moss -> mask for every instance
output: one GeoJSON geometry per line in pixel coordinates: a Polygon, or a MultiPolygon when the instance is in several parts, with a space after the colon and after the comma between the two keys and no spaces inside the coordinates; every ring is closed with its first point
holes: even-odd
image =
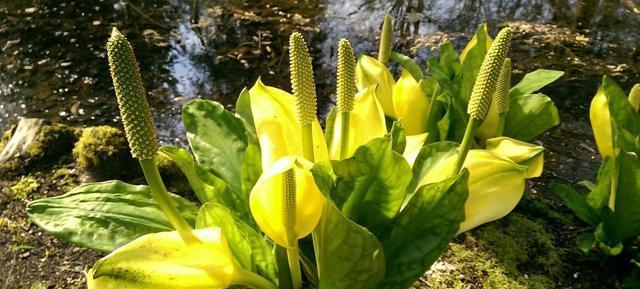
{"type": "Polygon", "coordinates": [[[30,159],[32,163],[37,160],[38,164],[47,165],[51,165],[55,163],[63,157],[67,156],[71,151],[77,139],[77,130],[66,125],[60,124],[52,124],[50,125],[44,125],[40,130],[35,140],[28,148],[26,152],[26,158],[30,159]]]}
{"type": "Polygon", "coordinates": [[[9,129],[4,132],[0,138],[0,150],[1,152],[6,144],[7,144],[14,132],[16,127],[16,125],[12,125],[9,129]]]}
{"type": "Polygon", "coordinates": [[[129,150],[126,138],[123,132],[113,127],[107,126],[97,126],[83,129],[80,137],[76,143],[73,152],[73,157],[78,168],[96,180],[101,180],[115,178],[131,179],[140,175],[138,165],[132,157],[129,150]]]}
{"type": "Polygon", "coordinates": [[[35,178],[28,176],[23,176],[11,187],[10,192],[14,199],[24,199],[31,194],[37,190],[41,186],[35,178]]]}
{"type": "Polygon", "coordinates": [[[546,231],[544,221],[537,219],[533,220],[517,213],[513,213],[507,217],[501,220],[484,226],[475,231],[466,233],[461,238],[461,242],[451,244],[449,249],[439,261],[447,266],[435,266],[428,274],[428,281],[421,288],[476,288],[499,289],[540,289],[559,288],[557,280],[565,278],[563,274],[562,251],[554,245],[552,233],[546,231]],[[444,271],[437,268],[449,268],[444,271]]]}

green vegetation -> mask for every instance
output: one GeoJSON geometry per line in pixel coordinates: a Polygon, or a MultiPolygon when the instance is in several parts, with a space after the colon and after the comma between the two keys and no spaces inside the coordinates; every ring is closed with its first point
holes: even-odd
{"type": "Polygon", "coordinates": [[[18,181],[11,187],[10,191],[14,199],[24,199],[32,193],[36,191],[40,186],[37,179],[33,177],[29,176],[22,176],[19,181],[18,181]]]}
{"type": "Polygon", "coordinates": [[[137,164],[130,154],[126,139],[124,133],[118,129],[110,126],[97,126],[83,129],[80,137],[76,143],[72,153],[78,169],[97,179],[106,179],[124,177],[128,175],[135,174],[138,168],[137,164]]]}

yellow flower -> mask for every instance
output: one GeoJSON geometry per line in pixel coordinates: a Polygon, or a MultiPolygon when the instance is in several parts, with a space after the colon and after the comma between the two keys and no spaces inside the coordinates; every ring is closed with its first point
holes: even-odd
{"type": "Polygon", "coordinates": [[[253,217],[264,233],[280,246],[288,248],[295,248],[297,240],[306,236],[315,228],[321,216],[324,202],[324,197],[316,185],[312,174],[310,170],[313,164],[302,158],[287,155],[266,168],[262,175],[252,190],[250,196],[250,207],[253,217]]]}
{"type": "MultiPolygon", "coordinates": [[[[525,177],[527,170],[526,166],[521,166],[506,158],[485,150],[474,149],[470,150],[463,165],[469,171],[468,190],[468,198],[465,204],[465,219],[460,226],[459,233],[467,231],[485,223],[493,221],[503,217],[513,210],[523,195],[525,187],[525,177]]],[[[434,169],[421,180],[419,187],[425,184],[438,182],[443,180],[448,176],[442,171],[448,171],[456,162],[458,155],[453,155],[439,165],[439,169],[434,169]]]]}
{"type": "Polygon", "coordinates": [[[401,76],[396,83],[387,66],[375,59],[366,55],[362,55],[359,59],[356,68],[358,89],[362,90],[372,85],[377,84],[376,91],[376,95],[382,106],[385,115],[401,121],[405,130],[408,135],[415,135],[425,133],[427,122],[426,116],[429,108],[429,99],[424,93],[420,85],[407,70],[403,69],[401,76]]]}
{"type": "Polygon", "coordinates": [[[358,90],[362,90],[372,85],[377,85],[376,90],[376,95],[384,111],[384,114],[393,118],[397,118],[394,108],[392,96],[393,94],[393,87],[395,84],[393,77],[388,69],[386,65],[371,57],[366,55],[361,55],[358,59],[356,67],[357,85],[358,90]]]}
{"type": "MultiPolygon", "coordinates": [[[[385,120],[382,108],[375,96],[375,87],[371,86],[357,92],[354,101],[353,109],[350,114],[348,141],[347,151],[346,155],[351,157],[357,148],[375,138],[383,137],[387,132],[385,124],[385,120]]],[[[342,114],[336,112],[336,117],[333,126],[333,134],[329,148],[329,155],[332,160],[340,160],[340,148],[342,133],[342,114]]]]}
{"type": "Polygon", "coordinates": [[[507,137],[498,137],[489,139],[486,142],[486,150],[503,157],[505,157],[520,165],[527,167],[526,178],[531,178],[538,177],[542,174],[544,162],[544,147],[532,144],[507,137]]]}
{"type": "Polygon", "coordinates": [[[608,106],[608,101],[603,89],[600,87],[591,102],[590,107],[590,120],[594,135],[597,147],[602,158],[609,156],[613,156],[613,148],[610,113],[608,106]]]}
{"type": "Polygon", "coordinates": [[[260,284],[269,288],[276,288],[263,278],[241,268],[235,261],[220,228],[210,228],[190,231],[179,231],[164,232],[145,235],[127,244],[101,259],[87,273],[88,289],[118,289],[122,288],[141,289],[170,288],[212,288],[226,288],[234,284],[245,285],[253,285],[260,284]]]}
{"type": "Polygon", "coordinates": [[[395,112],[397,117],[402,123],[407,135],[415,135],[425,133],[427,129],[427,122],[426,115],[429,109],[429,100],[425,95],[420,85],[407,70],[403,69],[401,76],[393,87],[393,103],[395,112]]]}
{"type": "MultiPolygon", "coordinates": [[[[296,119],[295,106],[295,100],[294,96],[282,90],[272,87],[264,85],[259,79],[249,91],[251,108],[262,154],[262,168],[269,168],[276,160],[289,155],[303,156],[302,131],[296,119]]],[[[328,152],[323,132],[316,118],[311,122],[314,148],[315,161],[328,160],[328,152]]]]}

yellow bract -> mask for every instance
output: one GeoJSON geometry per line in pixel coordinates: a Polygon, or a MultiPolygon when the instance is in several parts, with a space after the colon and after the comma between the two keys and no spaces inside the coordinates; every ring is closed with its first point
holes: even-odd
{"type": "Polygon", "coordinates": [[[590,105],[590,120],[594,135],[597,147],[602,158],[609,156],[613,156],[613,146],[610,115],[607,98],[602,88],[600,87],[597,92],[590,105]]]}
{"type": "Polygon", "coordinates": [[[358,90],[362,90],[372,85],[377,84],[376,91],[376,95],[384,111],[385,115],[395,118],[397,118],[394,108],[392,96],[393,94],[393,87],[395,82],[391,74],[386,65],[371,57],[366,55],[361,55],[358,60],[356,67],[357,85],[358,90]]]}
{"type": "MultiPolygon", "coordinates": [[[[346,156],[351,156],[357,148],[375,138],[383,137],[386,133],[385,119],[383,111],[381,106],[375,95],[375,86],[370,86],[356,93],[353,109],[350,113],[349,130],[349,138],[346,156]]],[[[342,134],[342,114],[338,112],[335,119],[333,129],[333,134],[329,148],[329,155],[331,159],[340,160],[340,146],[342,134]]]]}
{"type": "MultiPolygon", "coordinates": [[[[471,49],[477,45],[478,45],[478,40],[476,35],[474,35],[470,41],[467,44],[463,50],[460,54],[460,61],[464,63],[466,56],[471,49]]],[[[486,48],[490,47],[493,41],[492,40],[488,33],[488,28],[486,24],[482,24],[483,33],[485,36],[485,42],[484,44],[486,48]]]]}
{"type": "Polygon", "coordinates": [[[405,149],[403,153],[403,156],[407,161],[412,168],[416,159],[428,136],[428,133],[424,133],[422,134],[414,135],[410,135],[406,137],[406,144],[405,149]]]}
{"type": "MultiPolygon", "coordinates": [[[[259,79],[249,91],[251,108],[262,154],[262,168],[269,168],[274,162],[282,157],[290,155],[303,156],[302,135],[301,129],[296,119],[295,111],[295,98],[290,94],[282,90],[272,87],[264,85],[259,79]]],[[[313,133],[313,138],[315,161],[328,160],[328,153],[323,133],[318,121],[315,119],[311,122],[313,133]]]]}
{"type": "Polygon", "coordinates": [[[499,137],[495,138],[489,139],[486,142],[486,150],[507,158],[520,165],[526,166],[527,168],[526,178],[531,178],[538,177],[542,174],[544,162],[544,147],[532,144],[507,137],[499,137]]]}
{"type": "Polygon", "coordinates": [[[420,85],[407,70],[403,69],[401,76],[393,87],[393,105],[397,117],[402,123],[407,135],[414,135],[426,132],[427,121],[426,116],[429,109],[429,100],[425,95],[420,85]]]}
{"type": "Polygon", "coordinates": [[[315,228],[321,216],[324,202],[324,197],[316,185],[313,176],[310,170],[313,164],[301,158],[288,156],[279,160],[264,170],[263,174],[252,189],[250,196],[250,209],[255,220],[264,233],[280,246],[292,248],[297,240],[306,236],[315,228]],[[293,172],[292,178],[285,177],[288,172],[293,172]],[[294,182],[290,183],[293,178],[294,182]]]}
{"type": "Polygon", "coordinates": [[[123,288],[140,289],[173,288],[179,289],[194,288],[203,289],[226,288],[232,285],[237,274],[242,274],[243,270],[236,265],[220,228],[210,228],[193,231],[165,232],[145,235],[127,244],[101,259],[96,264],[87,274],[88,289],[119,289],[123,288]]]}
{"type": "MultiPolygon", "coordinates": [[[[460,226],[459,233],[467,231],[485,223],[493,221],[503,217],[513,210],[523,195],[525,187],[525,178],[527,167],[518,165],[509,159],[485,150],[474,149],[469,151],[464,163],[463,167],[468,169],[469,173],[468,188],[469,195],[465,204],[465,219],[460,226]]],[[[438,182],[448,178],[446,172],[455,165],[458,155],[454,155],[436,165],[439,169],[434,169],[421,180],[418,187],[425,184],[438,182]]]]}

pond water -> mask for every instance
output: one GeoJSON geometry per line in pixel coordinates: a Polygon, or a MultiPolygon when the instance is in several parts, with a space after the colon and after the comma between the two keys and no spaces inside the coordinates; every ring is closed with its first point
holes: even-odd
{"type": "Polygon", "coordinates": [[[242,88],[251,86],[260,75],[267,84],[288,89],[288,61],[285,46],[292,30],[302,31],[311,47],[321,103],[320,113],[326,112],[331,103],[335,78],[336,44],[342,36],[350,39],[357,53],[373,54],[377,49],[379,25],[384,14],[389,12],[395,19],[395,50],[417,57],[422,61],[437,54],[437,45],[447,38],[460,49],[480,23],[488,21],[494,34],[498,26],[513,22],[524,27],[524,31],[537,31],[538,42],[514,40],[513,58],[517,69],[529,71],[539,67],[569,70],[568,79],[555,88],[561,96],[552,95],[566,113],[574,108],[584,111],[597,83],[592,79],[580,77],[580,73],[602,73],[589,62],[599,58],[605,67],[624,76],[622,81],[637,81],[640,35],[639,1],[554,0],[505,0],[343,1],[337,0],[315,1],[189,1],[167,0],[137,1],[32,1],[0,0],[0,129],[6,129],[20,118],[37,117],[82,126],[99,124],[120,125],[115,99],[106,59],[105,43],[113,26],[117,27],[131,40],[139,61],[161,140],[170,143],[178,143],[185,138],[179,115],[182,105],[194,98],[213,99],[231,107],[242,88]],[[590,93],[576,99],[576,89],[590,93]],[[570,44],[580,42],[578,51],[570,44]],[[555,29],[547,35],[548,27],[555,29]]]}

